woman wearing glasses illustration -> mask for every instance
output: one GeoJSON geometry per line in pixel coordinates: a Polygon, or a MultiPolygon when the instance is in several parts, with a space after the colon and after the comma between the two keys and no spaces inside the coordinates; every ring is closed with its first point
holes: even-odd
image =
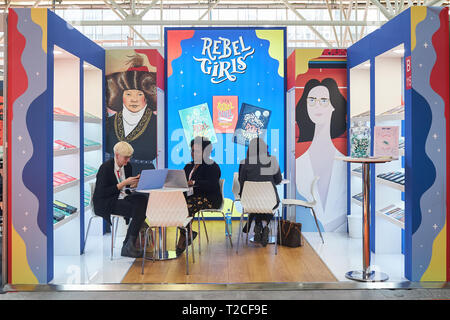
{"type": "Polygon", "coordinates": [[[338,156],[344,156],[345,151],[343,141],[346,137],[346,115],[347,111],[346,100],[339,90],[336,81],[330,77],[321,81],[314,79],[309,80],[306,84],[302,95],[296,107],[296,120],[298,127],[298,138],[297,142],[307,147],[306,151],[296,159],[296,184],[298,193],[307,199],[311,199],[311,184],[315,176],[319,177],[314,196],[317,202],[315,209],[318,218],[324,231],[345,231],[346,215],[346,200],[347,178],[345,162],[334,159],[338,156]],[[341,149],[335,146],[340,143],[341,149]]]}

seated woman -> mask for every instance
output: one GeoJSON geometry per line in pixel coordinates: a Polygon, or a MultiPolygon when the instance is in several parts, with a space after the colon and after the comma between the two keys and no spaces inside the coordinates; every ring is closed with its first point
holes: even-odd
{"type": "MultiPolygon", "coordinates": [[[[221,172],[219,167],[210,157],[212,149],[212,145],[210,141],[203,137],[196,137],[190,142],[191,150],[191,156],[193,160],[184,167],[184,169],[190,190],[186,195],[186,200],[189,213],[191,217],[197,212],[203,209],[215,209],[219,208],[222,202],[222,197],[219,180],[221,176],[221,172]]],[[[178,256],[185,250],[186,245],[186,241],[184,233],[180,231],[180,236],[176,250],[178,256]]],[[[193,231],[193,239],[198,234],[193,231]]]]}
{"type": "MultiPolygon", "coordinates": [[[[255,138],[250,141],[247,152],[247,158],[240,162],[239,171],[240,195],[242,195],[243,186],[245,181],[258,181],[256,182],[268,181],[272,182],[277,199],[277,204],[273,207],[276,208],[280,202],[275,185],[279,184],[282,180],[282,176],[280,170],[279,165],[275,157],[269,155],[267,144],[260,138],[255,138]]],[[[248,232],[252,222],[255,218],[254,237],[254,241],[259,242],[264,246],[268,244],[269,229],[268,225],[273,215],[271,212],[266,214],[249,214],[248,222],[244,228],[244,232],[248,232]]]]}

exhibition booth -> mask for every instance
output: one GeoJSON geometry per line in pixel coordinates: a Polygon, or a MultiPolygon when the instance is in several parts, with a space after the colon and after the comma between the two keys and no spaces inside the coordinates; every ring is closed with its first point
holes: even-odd
{"type": "MultiPolygon", "coordinates": [[[[140,283],[229,284],[313,282],[349,282],[346,272],[363,268],[363,248],[370,248],[371,268],[389,275],[389,282],[445,282],[450,280],[450,233],[447,227],[448,207],[447,172],[450,151],[447,147],[449,106],[449,17],[447,8],[411,7],[348,48],[286,48],[286,27],[186,28],[165,28],[164,48],[135,48],[103,49],[48,9],[10,9],[7,19],[6,138],[7,197],[6,201],[7,283],[11,285],[44,284],[99,284],[140,283]],[[101,164],[114,156],[112,148],[119,141],[128,141],[135,150],[131,161],[134,176],[147,169],[181,169],[191,161],[190,142],[196,136],[206,137],[213,143],[212,158],[220,167],[224,201],[220,212],[206,212],[195,217],[201,236],[195,242],[195,260],[189,257],[190,275],[185,275],[185,258],[148,262],[141,273],[142,259],[120,257],[120,248],[128,226],[124,219],[113,219],[112,227],[93,212],[92,198],[97,172],[101,164]],[[264,137],[271,155],[278,160],[283,180],[277,187],[279,198],[301,200],[294,205],[282,202],[276,215],[302,224],[303,246],[293,248],[278,245],[277,255],[272,243],[263,248],[251,239],[237,250],[239,225],[243,207],[236,192],[236,177],[240,162],[246,158],[249,141],[256,136],[264,137]],[[137,112],[132,112],[123,96],[124,91],[132,89],[142,91],[146,106],[137,112]],[[390,161],[369,165],[370,172],[363,169],[361,164],[342,161],[347,156],[364,158],[390,156],[390,161]],[[225,216],[230,218],[232,229],[229,243],[225,234],[225,216]],[[364,211],[370,222],[362,233],[364,211]],[[128,121],[136,120],[131,130],[128,121]]],[[[176,231],[169,228],[163,242],[172,247],[176,231]]],[[[271,223],[271,236],[275,238],[277,226],[271,223]]]]}

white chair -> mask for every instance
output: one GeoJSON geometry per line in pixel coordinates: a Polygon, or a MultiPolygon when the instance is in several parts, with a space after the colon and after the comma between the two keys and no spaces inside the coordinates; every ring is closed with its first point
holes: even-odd
{"type": "MultiPolygon", "coordinates": [[[[192,239],[192,219],[189,215],[185,198],[182,192],[178,191],[156,190],[150,192],[146,214],[149,227],[146,229],[142,265],[142,274],[144,274],[144,266],[146,258],[146,252],[148,236],[148,232],[152,229],[163,227],[178,227],[184,229],[186,236],[186,274],[189,274],[189,266],[188,262],[189,258],[189,239],[191,243],[193,262],[195,262],[194,251],[194,247],[192,239]],[[188,235],[187,225],[191,225],[190,231],[190,235],[188,235]]],[[[155,261],[156,251],[156,245],[154,245],[153,262],[155,261]]],[[[156,234],[154,234],[152,239],[156,239],[156,234]]],[[[154,233],[157,230],[153,230],[154,233]]]]}
{"type": "MultiPolygon", "coordinates": [[[[93,197],[96,183],[94,183],[96,182],[90,183],[90,202],[86,209],[90,209],[91,213],[91,216],[89,220],[85,238],[84,243],[83,250],[82,254],[83,254],[86,246],[87,241],[92,220],[95,218],[99,218],[103,219],[103,217],[96,215],[94,211],[93,204],[93,197]]],[[[112,222],[111,229],[111,260],[113,260],[113,254],[114,254],[113,250],[115,246],[115,241],[116,237],[119,218],[123,218],[125,217],[119,215],[111,214],[111,224],[112,222]]],[[[141,231],[139,235],[140,246],[142,249],[141,236],[141,231]]]]}
{"type": "Polygon", "coordinates": [[[201,227],[200,222],[200,216],[203,223],[204,228],[207,241],[209,244],[209,239],[205,222],[204,215],[205,212],[211,213],[221,213],[223,216],[226,228],[227,228],[228,236],[227,236],[230,242],[231,248],[232,246],[232,240],[230,230],[228,230],[228,227],[226,223],[226,219],[225,215],[223,211],[224,203],[224,184],[225,180],[220,178],[219,182],[222,196],[222,202],[219,209],[203,209],[193,215],[195,216],[193,217],[197,216],[198,222],[198,237],[199,255],[201,252],[201,240],[200,231],[201,227]]]}
{"type": "MultiPolygon", "coordinates": [[[[272,183],[268,181],[260,182],[246,181],[243,188],[242,195],[240,199],[242,206],[242,212],[240,220],[237,249],[235,253],[238,253],[240,240],[242,232],[242,223],[244,214],[271,214],[275,215],[276,222],[276,226],[279,225],[279,215],[274,213],[278,211],[278,207],[274,208],[277,204],[277,200],[274,188],[272,183]]],[[[277,254],[277,240],[275,240],[275,254],[277,254]]],[[[248,231],[246,243],[248,244],[248,231]]]]}
{"type": "Polygon", "coordinates": [[[239,177],[239,173],[235,172],[233,176],[233,179],[232,192],[234,196],[234,199],[232,204],[231,213],[233,213],[235,202],[240,201],[240,194],[239,196],[240,189],[240,185],[238,177],[239,177]]]}
{"type": "Polygon", "coordinates": [[[314,195],[314,190],[316,187],[317,182],[319,178],[320,177],[314,177],[314,178],[311,184],[311,201],[306,201],[294,199],[283,199],[282,202],[282,206],[301,206],[310,209],[312,213],[318,230],[323,244],[324,242],[323,237],[321,232],[319,226],[316,215],[314,209],[315,204],[316,206],[316,201],[314,195]]]}

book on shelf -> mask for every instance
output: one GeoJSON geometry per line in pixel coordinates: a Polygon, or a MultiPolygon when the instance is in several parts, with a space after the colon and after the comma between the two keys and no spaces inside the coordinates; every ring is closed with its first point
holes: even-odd
{"type": "Polygon", "coordinates": [[[85,138],[84,141],[84,145],[85,147],[92,146],[97,146],[101,145],[100,143],[92,140],[88,139],[85,138]]]}
{"type": "Polygon", "coordinates": [[[67,204],[63,202],[58,200],[54,200],[53,205],[54,209],[58,209],[63,211],[69,214],[72,214],[76,212],[77,210],[77,208],[67,204]]]}
{"type": "Polygon", "coordinates": [[[360,166],[352,170],[353,172],[362,173],[362,166],[360,166]]]}
{"type": "Polygon", "coordinates": [[[91,198],[91,193],[89,191],[85,191],[84,194],[84,205],[85,207],[89,206],[91,198]]]}
{"type": "Polygon", "coordinates": [[[62,140],[55,140],[54,143],[54,150],[61,150],[72,149],[76,148],[76,146],[62,140]]]}
{"type": "Polygon", "coordinates": [[[380,114],[381,115],[391,115],[404,113],[404,105],[399,105],[399,106],[392,108],[380,114]]]}
{"type": "Polygon", "coordinates": [[[54,223],[56,222],[54,221],[58,222],[64,219],[67,216],[63,213],[59,211],[61,210],[55,210],[53,211],[53,215],[54,223]]]}
{"type": "Polygon", "coordinates": [[[352,117],[356,118],[363,117],[368,117],[370,115],[370,111],[371,110],[367,111],[361,113],[354,116],[352,117]]]}
{"type": "Polygon", "coordinates": [[[377,177],[388,181],[401,184],[402,183],[404,184],[405,177],[403,172],[395,171],[397,172],[391,172],[379,174],[378,173],[377,177]]]}
{"type": "Polygon", "coordinates": [[[57,107],[56,107],[53,109],[53,113],[55,114],[71,116],[77,117],[76,116],[75,114],[61,108],[57,107]]]}
{"type": "Polygon", "coordinates": [[[98,170],[95,168],[91,166],[87,165],[85,165],[84,168],[84,176],[88,176],[96,174],[98,170]]]}
{"type": "Polygon", "coordinates": [[[351,197],[358,201],[362,202],[363,200],[363,192],[356,194],[351,197]]]}
{"type": "Polygon", "coordinates": [[[100,119],[100,118],[88,112],[85,112],[84,115],[86,118],[95,119],[101,120],[100,119]]]}
{"type": "Polygon", "coordinates": [[[61,172],[57,172],[53,174],[53,186],[59,186],[72,181],[76,180],[76,178],[61,172]]]}

